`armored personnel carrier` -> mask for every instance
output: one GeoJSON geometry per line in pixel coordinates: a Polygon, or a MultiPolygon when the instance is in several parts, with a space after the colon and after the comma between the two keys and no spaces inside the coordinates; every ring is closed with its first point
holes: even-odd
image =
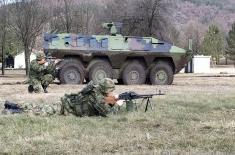
{"type": "Polygon", "coordinates": [[[123,36],[120,32],[122,27],[122,23],[115,22],[111,23],[104,23],[102,27],[109,29],[112,35],[93,35],[71,34],[64,33],[60,34],[44,34],[44,51],[47,56],[54,57],[63,60],[57,65],[58,71],[58,78],[62,84],[82,84],[84,80],[88,81],[92,80],[96,82],[106,77],[119,80],[118,82],[128,85],[138,85],[148,83],[155,85],[169,85],[173,83],[174,74],[178,73],[185,65],[189,60],[191,56],[191,52],[175,46],[166,42],[150,37],[123,36]]]}

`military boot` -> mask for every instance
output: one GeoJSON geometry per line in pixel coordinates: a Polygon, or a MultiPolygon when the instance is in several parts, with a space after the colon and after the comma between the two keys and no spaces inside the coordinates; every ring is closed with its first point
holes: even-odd
{"type": "Polygon", "coordinates": [[[28,91],[29,93],[33,93],[34,89],[32,85],[29,85],[28,87],[28,91]]]}
{"type": "Polygon", "coordinates": [[[48,93],[47,89],[46,91],[47,87],[48,86],[42,86],[44,91],[44,93],[48,93]]]}

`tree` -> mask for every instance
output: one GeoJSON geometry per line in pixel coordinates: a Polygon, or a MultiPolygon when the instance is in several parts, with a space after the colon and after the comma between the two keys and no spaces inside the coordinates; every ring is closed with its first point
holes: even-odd
{"type": "Polygon", "coordinates": [[[50,22],[50,26],[52,30],[52,31],[63,32],[71,33],[73,24],[73,16],[74,12],[73,8],[75,7],[75,4],[73,0],[59,0],[55,1],[52,1],[54,2],[50,5],[54,6],[52,8],[52,20],[50,22]]]}
{"type": "Polygon", "coordinates": [[[168,26],[166,15],[168,11],[167,4],[162,0],[138,0],[137,2],[133,1],[133,4],[134,2],[136,6],[135,9],[135,19],[136,17],[140,19],[140,22],[138,28],[139,32],[139,35],[146,36],[158,36],[158,38],[166,40],[168,40],[167,28],[168,28],[172,29],[168,26]]]}
{"type": "Polygon", "coordinates": [[[175,27],[171,26],[170,28],[169,26],[168,32],[169,30],[168,37],[168,41],[169,41],[175,45],[179,45],[180,44],[179,41],[179,37],[180,33],[175,27]]]}
{"type": "Polygon", "coordinates": [[[230,57],[228,58],[234,61],[234,67],[235,65],[235,21],[232,26],[232,28],[229,32],[227,39],[227,42],[228,46],[226,50],[226,54],[230,57]]]}
{"type": "Polygon", "coordinates": [[[1,29],[0,34],[0,40],[2,55],[2,75],[6,74],[5,73],[5,66],[6,48],[5,48],[7,36],[7,30],[8,18],[7,1],[5,0],[0,0],[0,28],[1,29]]]}
{"type": "Polygon", "coordinates": [[[78,32],[85,34],[93,34],[97,28],[98,27],[102,25],[97,23],[99,23],[98,20],[97,21],[99,15],[98,14],[99,6],[94,3],[86,2],[87,1],[80,3],[77,8],[78,8],[75,13],[75,17],[74,22],[75,20],[75,28],[77,31],[78,32]]]}
{"type": "Polygon", "coordinates": [[[174,33],[178,33],[176,31],[171,28],[173,27],[168,26],[166,15],[168,13],[168,9],[166,6],[169,4],[165,2],[167,1],[161,0],[123,0],[121,3],[120,0],[114,0],[106,4],[105,18],[103,19],[108,19],[112,21],[119,21],[124,23],[124,31],[125,35],[149,36],[158,36],[158,38],[163,39],[170,39],[167,37],[173,37],[174,33]],[[169,33],[165,33],[167,30],[169,33]],[[171,32],[169,31],[174,30],[171,32]]]}
{"type": "Polygon", "coordinates": [[[192,46],[193,54],[201,54],[201,48],[202,40],[202,36],[204,32],[203,31],[203,26],[197,21],[190,21],[189,24],[187,24],[184,31],[184,35],[185,35],[183,39],[185,40],[184,46],[187,48],[188,48],[188,40],[191,39],[192,39],[193,43],[192,41],[192,46]]]}
{"type": "Polygon", "coordinates": [[[52,32],[59,32],[59,33],[63,32],[70,33],[74,33],[91,34],[93,31],[97,26],[97,22],[96,20],[98,15],[98,11],[96,11],[100,8],[94,3],[87,1],[81,1],[81,2],[73,0],[57,0],[55,4],[55,2],[51,4],[52,6],[52,10],[53,10],[51,14],[52,18],[50,21],[50,28],[52,32]]]}
{"type": "Polygon", "coordinates": [[[43,4],[43,0],[16,0],[9,6],[10,8],[10,13],[11,17],[10,20],[11,24],[10,27],[16,34],[21,41],[25,51],[25,55],[26,73],[28,76],[29,70],[30,56],[32,48],[33,48],[35,43],[36,38],[40,35],[44,25],[48,20],[49,18],[47,14],[47,10],[43,4]]]}
{"type": "Polygon", "coordinates": [[[224,43],[223,38],[220,32],[218,27],[214,25],[210,25],[212,26],[209,26],[209,29],[206,34],[202,43],[202,53],[204,54],[211,55],[213,59],[214,57],[216,61],[216,64],[220,63],[219,62],[220,54],[221,56],[224,52],[224,43]]]}

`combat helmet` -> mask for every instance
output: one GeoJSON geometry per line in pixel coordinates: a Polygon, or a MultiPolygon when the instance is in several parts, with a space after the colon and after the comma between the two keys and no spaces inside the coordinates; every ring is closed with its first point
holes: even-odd
{"type": "Polygon", "coordinates": [[[102,92],[107,94],[108,93],[109,93],[115,90],[115,85],[113,80],[109,78],[104,78],[104,79],[100,81],[99,85],[102,92]]]}
{"type": "Polygon", "coordinates": [[[39,61],[40,61],[45,58],[45,54],[42,52],[38,52],[36,55],[36,60],[39,61]]]}

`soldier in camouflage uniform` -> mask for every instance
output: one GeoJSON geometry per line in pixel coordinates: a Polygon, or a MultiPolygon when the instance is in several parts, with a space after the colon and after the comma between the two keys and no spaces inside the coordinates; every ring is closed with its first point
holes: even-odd
{"type": "Polygon", "coordinates": [[[29,81],[29,85],[28,90],[31,94],[32,92],[39,93],[41,90],[41,86],[43,89],[45,94],[49,92],[46,90],[50,83],[52,83],[54,79],[55,66],[54,64],[50,64],[47,66],[46,67],[46,62],[44,53],[37,53],[36,58],[36,60],[33,60],[30,64],[29,81]]]}
{"type": "Polygon", "coordinates": [[[92,81],[81,91],[77,94],[67,94],[63,97],[61,99],[62,104],[61,107],[61,114],[63,115],[67,115],[71,114],[82,117],[83,116],[101,116],[106,117],[112,110],[113,106],[115,106],[117,99],[111,93],[114,91],[115,87],[114,83],[111,79],[107,78],[105,78],[97,85],[95,85],[92,81]]]}
{"type": "Polygon", "coordinates": [[[115,88],[114,82],[110,79],[106,78],[105,79],[101,81],[98,85],[95,84],[91,81],[83,90],[76,94],[65,94],[65,96],[61,98],[61,105],[59,104],[41,105],[25,104],[19,105],[12,103],[6,103],[9,105],[7,105],[2,113],[6,114],[23,113],[38,115],[44,116],[48,116],[56,114],[68,115],[71,114],[81,117],[86,116],[101,116],[106,117],[111,111],[112,113],[115,108],[115,106],[118,99],[112,94],[111,94],[115,88]]]}

